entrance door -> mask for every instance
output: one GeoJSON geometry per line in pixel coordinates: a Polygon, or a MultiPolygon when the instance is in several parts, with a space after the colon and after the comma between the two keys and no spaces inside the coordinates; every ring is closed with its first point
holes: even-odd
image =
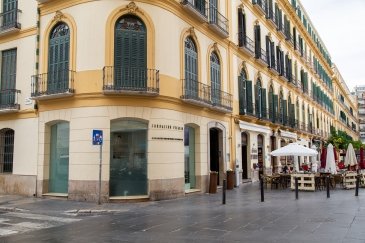
{"type": "Polygon", "coordinates": [[[53,125],[51,128],[51,134],[50,157],[50,164],[49,187],[49,192],[56,193],[68,193],[69,164],[69,122],[63,122],[53,125]]]}
{"type": "Polygon", "coordinates": [[[189,190],[190,189],[195,188],[196,184],[195,175],[195,132],[194,128],[187,126],[185,126],[184,133],[184,152],[185,156],[184,157],[185,163],[184,167],[185,167],[184,171],[185,177],[185,190],[189,190]]]}
{"type": "Polygon", "coordinates": [[[242,179],[248,179],[248,167],[247,150],[247,134],[245,133],[241,133],[241,147],[242,165],[242,171],[243,169],[242,175],[242,179]]]}
{"type": "MultiPolygon", "coordinates": [[[[214,171],[218,173],[218,178],[220,178],[219,171],[220,173],[220,167],[219,163],[220,159],[220,153],[221,153],[219,149],[220,149],[219,144],[219,130],[215,128],[211,128],[210,131],[210,171],[214,171]]],[[[217,180],[217,184],[219,185],[219,181],[221,180],[217,180]]]]}
{"type": "Polygon", "coordinates": [[[137,121],[124,120],[126,121],[122,121],[112,122],[111,127],[111,143],[110,176],[110,196],[130,196],[147,195],[147,124],[137,121]]]}

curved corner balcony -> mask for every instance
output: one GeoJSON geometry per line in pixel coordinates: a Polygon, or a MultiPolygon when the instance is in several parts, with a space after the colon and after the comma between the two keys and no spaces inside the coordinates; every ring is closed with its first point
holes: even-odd
{"type": "Polygon", "coordinates": [[[61,70],[32,76],[31,87],[32,88],[31,95],[32,99],[37,100],[43,100],[61,98],[72,96],[74,95],[74,79],[75,71],[67,70],[61,70]]]}
{"type": "Polygon", "coordinates": [[[210,86],[196,81],[192,79],[185,79],[181,82],[183,83],[182,94],[181,98],[184,102],[207,108],[226,113],[232,112],[232,95],[222,91],[218,89],[215,89],[210,86]]]}
{"type": "Polygon", "coordinates": [[[120,67],[116,68],[112,66],[107,66],[103,68],[103,94],[114,94],[135,95],[139,95],[154,96],[159,95],[159,70],[143,68],[120,67]]]}
{"type": "Polygon", "coordinates": [[[208,2],[205,0],[181,0],[180,2],[183,7],[189,12],[195,16],[196,18],[202,22],[207,22],[208,20],[208,2]]]}

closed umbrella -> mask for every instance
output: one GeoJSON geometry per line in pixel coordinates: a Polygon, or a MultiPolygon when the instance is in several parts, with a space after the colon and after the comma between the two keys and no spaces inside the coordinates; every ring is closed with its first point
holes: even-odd
{"type": "Polygon", "coordinates": [[[364,169],[365,168],[364,153],[364,149],[362,146],[360,149],[360,169],[364,169]]]}
{"type": "Polygon", "coordinates": [[[333,146],[334,145],[330,144],[327,146],[326,163],[325,170],[326,172],[330,172],[332,174],[337,174],[336,166],[335,161],[335,157],[333,151],[333,146]]]}
{"type": "Polygon", "coordinates": [[[320,161],[321,159],[321,168],[325,168],[326,166],[326,161],[327,149],[324,147],[322,147],[321,157],[320,161]]]}
{"type": "Polygon", "coordinates": [[[353,166],[357,165],[357,161],[355,152],[352,144],[350,143],[348,146],[346,153],[345,160],[345,165],[348,166],[353,166]]]}

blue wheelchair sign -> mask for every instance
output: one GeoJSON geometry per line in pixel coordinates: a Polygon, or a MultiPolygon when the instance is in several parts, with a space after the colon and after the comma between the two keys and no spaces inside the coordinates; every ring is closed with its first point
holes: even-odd
{"type": "Polygon", "coordinates": [[[101,130],[93,130],[92,141],[93,145],[102,145],[103,143],[103,131],[101,130]]]}

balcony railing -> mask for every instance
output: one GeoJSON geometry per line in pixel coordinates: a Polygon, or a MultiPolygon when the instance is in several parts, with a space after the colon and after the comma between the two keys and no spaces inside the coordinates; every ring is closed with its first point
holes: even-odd
{"type": "Polygon", "coordinates": [[[116,68],[112,66],[107,66],[103,68],[103,89],[104,93],[112,93],[131,94],[154,95],[159,95],[159,70],[143,68],[116,68]]]}
{"type": "Polygon", "coordinates": [[[18,102],[18,97],[21,92],[20,91],[20,90],[13,89],[9,89],[7,90],[0,90],[0,113],[15,111],[18,111],[20,108],[20,106],[18,102]]]}
{"type": "Polygon", "coordinates": [[[209,19],[210,27],[217,31],[217,33],[221,35],[222,37],[227,38],[229,34],[229,28],[228,19],[221,14],[216,8],[216,7],[211,6],[209,12],[209,19]]]}
{"type": "Polygon", "coordinates": [[[67,70],[60,71],[55,71],[47,73],[32,76],[32,81],[31,85],[32,89],[31,93],[31,97],[35,99],[45,99],[69,96],[74,94],[74,79],[75,71],[67,70]]]}
{"type": "Polygon", "coordinates": [[[183,85],[182,90],[183,95],[181,97],[184,101],[201,106],[206,107],[225,112],[232,112],[232,95],[229,94],[218,89],[212,89],[211,86],[198,82],[192,79],[186,79],[182,81],[183,85]]]}
{"type": "Polygon", "coordinates": [[[258,10],[264,14],[266,13],[266,0],[252,0],[252,4],[256,7],[257,7],[258,10]]]}
{"type": "Polygon", "coordinates": [[[255,57],[255,58],[262,62],[264,64],[268,64],[267,60],[266,51],[264,51],[261,47],[259,52],[257,51],[256,50],[255,57]]]}
{"type": "Polygon", "coordinates": [[[211,101],[214,108],[219,109],[221,108],[225,110],[231,111],[232,109],[232,95],[218,89],[213,89],[212,87],[211,92],[211,101]]]}
{"type": "Polygon", "coordinates": [[[181,4],[188,10],[192,13],[199,19],[202,21],[207,21],[208,19],[208,9],[209,11],[208,2],[205,0],[181,0],[181,4]]]}
{"type": "Polygon", "coordinates": [[[252,55],[254,54],[255,50],[255,45],[253,40],[252,40],[247,36],[243,35],[243,33],[239,33],[238,36],[239,47],[246,51],[248,53],[252,55]]]}
{"type": "Polygon", "coordinates": [[[19,13],[22,12],[18,9],[12,9],[14,10],[4,12],[0,14],[0,33],[5,32],[7,32],[13,30],[18,30],[21,28],[21,24],[19,22],[19,13]]]}

